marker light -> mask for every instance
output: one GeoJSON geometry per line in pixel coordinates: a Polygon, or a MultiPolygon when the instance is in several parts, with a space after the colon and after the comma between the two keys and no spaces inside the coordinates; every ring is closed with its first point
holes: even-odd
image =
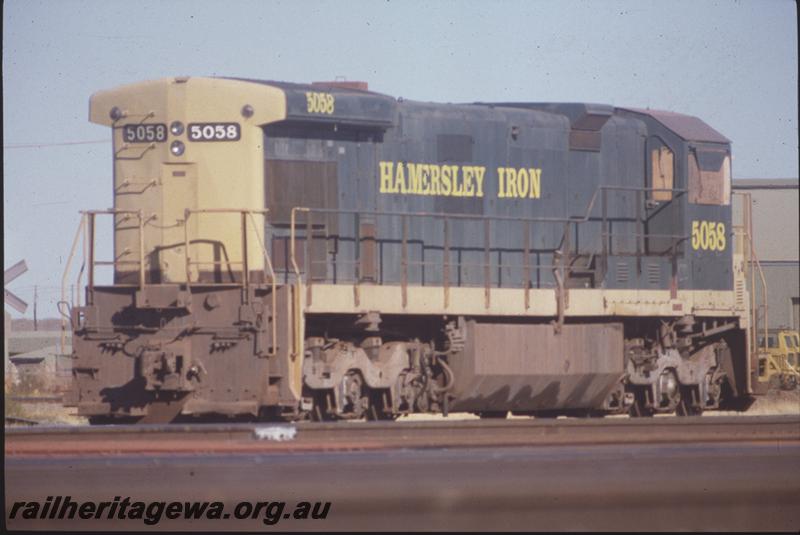
{"type": "Polygon", "coordinates": [[[171,153],[175,156],[181,156],[185,150],[185,146],[183,142],[177,140],[172,142],[170,149],[171,153]]]}
{"type": "Polygon", "coordinates": [[[254,113],[254,109],[251,105],[247,104],[242,107],[241,112],[242,116],[246,118],[252,117],[254,113]]]}
{"type": "Polygon", "coordinates": [[[179,121],[175,121],[171,123],[170,128],[171,133],[176,136],[181,135],[184,131],[184,125],[179,121]]]}
{"type": "Polygon", "coordinates": [[[110,110],[109,115],[110,117],[113,121],[117,121],[125,116],[123,112],[119,107],[115,106],[110,110]]]}

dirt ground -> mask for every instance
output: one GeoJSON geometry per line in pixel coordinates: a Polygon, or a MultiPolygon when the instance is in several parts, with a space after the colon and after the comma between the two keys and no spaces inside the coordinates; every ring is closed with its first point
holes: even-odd
{"type": "Polygon", "coordinates": [[[729,412],[720,411],[718,414],[762,415],[800,414],[800,389],[796,389],[789,391],[780,390],[768,392],[765,396],[758,396],[755,402],[745,413],[729,412]]]}
{"type": "Polygon", "coordinates": [[[34,402],[18,401],[13,398],[22,397],[47,397],[60,396],[62,392],[55,392],[44,387],[44,383],[33,376],[23,376],[17,385],[6,379],[5,384],[4,412],[6,417],[22,418],[48,424],[84,425],[88,423],[87,419],[76,415],[76,409],[72,407],[63,407],[60,402],[34,402]]]}
{"type": "Polygon", "coordinates": [[[88,425],[88,419],[76,415],[76,409],[72,407],[66,408],[59,403],[36,403],[14,402],[19,408],[10,415],[8,407],[5,414],[37,421],[43,424],[68,425],[88,425]]]}

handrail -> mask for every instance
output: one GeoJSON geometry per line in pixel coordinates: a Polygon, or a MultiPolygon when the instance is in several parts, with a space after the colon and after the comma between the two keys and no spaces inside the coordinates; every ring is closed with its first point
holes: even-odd
{"type": "MultiPolygon", "coordinates": [[[[82,276],[85,268],[88,276],[87,287],[89,299],[92,299],[92,291],[94,287],[94,269],[95,265],[106,266],[138,265],[138,280],[136,285],[141,291],[146,285],[144,225],[148,223],[151,218],[146,219],[142,210],[113,209],[81,211],[81,220],[75,235],[62,278],[61,303],[80,306],[80,300],[73,297],[67,298],[67,283],[79,242],[83,236],[83,247],[84,263],[77,282],[79,296],[82,276]],[[139,243],[138,260],[121,260],[123,253],[112,260],[102,261],[95,260],[95,218],[99,215],[127,215],[126,220],[133,216],[137,218],[138,239],[139,243]]],[[[265,270],[270,278],[273,315],[276,308],[276,278],[270,258],[259,232],[254,214],[268,215],[269,210],[265,209],[258,210],[210,208],[208,209],[186,209],[184,213],[184,251],[186,275],[186,287],[188,291],[191,285],[190,266],[200,264],[242,264],[247,270],[247,220],[251,220],[265,263],[265,270]],[[191,261],[189,254],[188,221],[190,215],[201,213],[239,213],[242,218],[243,260],[239,261],[191,261]]],[[[272,320],[272,344],[268,356],[276,356],[277,338],[276,321],[272,320]]],[[[62,317],[61,353],[66,349],[66,339],[67,317],[62,317]]],[[[244,298],[249,300],[249,272],[242,277],[246,290],[244,298]]]]}
{"type": "Polygon", "coordinates": [[[310,212],[310,208],[298,207],[293,207],[290,213],[290,259],[295,278],[294,283],[295,287],[291,296],[294,300],[291,306],[287,306],[288,323],[293,329],[290,334],[291,342],[291,346],[290,357],[292,361],[296,360],[299,354],[298,350],[302,345],[302,339],[303,333],[301,333],[299,327],[301,319],[301,314],[299,308],[300,304],[299,302],[300,296],[299,291],[302,280],[296,259],[295,238],[295,225],[297,212],[310,212]]]}
{"type": "Polygon", "coordinates": [[[768,322],[768,312],[767,289],[766,279],[759,261],[755,250],[753,237],[752,196],[749,192],[734,192],[743,197],[743,210],[745,233],[748,245],[746,262],[749,267],[751,282],[751,314],[752,344],[753,354],[757,353],[759,349],[757,338],[758,336],[758,310],[763,307],[764,311],[764,339],[767,340],[768,322]],[[758,273],[762,291],[762,304],[756,306],[755,295],[755,271],[759,272],[758,273]]]}
{"type": "MultiPolygon", "coordinates": [[[[300,273],[296,260],[295,235],[296,212],[311,212],[312,209],[305,207],[292,207],[290,214],[290,260],[293,272],[299,281],[300,273]]],[[[336,211],[331,209],[321,209],[326,213],[336,211]]],[[[360,212],[356,211],[352,211],[349,213],[359,214],[360,212]]],[[[320,210],[314,209],[315,213],[320,210]]]]}
{"type": "MultiPolygon", "coordinates": [[[[247,225],[246,218],[249,213],[252,221],[252,214],[268,215],[269,209],[246,209],[224,208],[214,208],[194,209],[186,208],[184,211],[184,218],[183,222],[184,230],[184,262],[187,290],[191,284],[191,274],[190,266],[195,265],[243,265],[243,280],[245,286],[249,288],[249,273],[245,273],[248,269],[248,251],[246,235],[247,231],[247,225]],[[192,214],[240,214],[241,218],[242,242],[242,260],[203,261],[192,261],[189,255],[189,248],[191,244],[189,237],[189,219],[192,214]]],[[[262,254],[267,255],[266,250],[261,242],[262,254]]],[[[258,236],[257,227],[253,222],[257,237],[258,236]]]]}
{"type": "Polygon", "coordinates": [[[139,264],[139,288],[143,288],[145,281],[144,275],[143,236],[144,217],[141,210],[106,209],[104,210],[88,210],[80,211],[81,218],[72,243],[61,281],[61,299],[58,304],[60,312],[62,306],[66,305],[68,309],[67,314],[62,311],[60,344],[61,354],[66,351],[66,335],[67,321],[71,321],[71,317],[67,317],[72,306],[80,306],[80,290],[84,271],[87,271],[87,304],[89,303],[88,299],[93,299],[94,277],[94,265],[108,265],[115,266],[125,264],[139,264]],[[118,260],[122,255],[110,261],[96,261],[94,257],[95,219],[97,215],[110,215],[115,216],[121,214],[131,214],[136,216],[139,222],[138,226],[140,237],[139,261],[124,261],[118,260]],[[67,283],[81,236],[83,240],[82,250],[84,259],[78,275],[76,296],[71,295],[67,299],[67,283]]]}
{"type": "MultiPolygon", "coordinates": [[[[107,209],[105,210],[89,210],[81,211],[81,221],[76,232],[62,278],[62,302],[67,302],[66,293],[66,285],[73,259],[77,250],[79,238],[83,235],[83,246],[84,262],[78,275],[77,286],[80,289],[83,273],[85,269],[87,273],[87,287],[90,296],[94,285],[94,265],[108,265],[113,266],[134,264],[139,266],[139,278],[138,285],[141,289],[145,284],[145,274],[143,248],[143,227],[145,222],[142,210],[129,210],[107,209]],[[128,261],[119,259],[123,255],[108,261],[96,261],[94,255],[95,221],[96,215],[110,215],[115,216],[120,214],[132,214],[138,218],[138,225],[140,240],[139,260],[128,261]]],[[[77,299],[71,297],[74,305],[80,306],[80,290],[77,299]]]]}
{"type": "Polygon", "coordinates": [[[135,263],[139,265],[138,276],[139,281],[138,285],[141,290],[145,285],[144,238],[144,228],[145,220],[143,210],[109,209],[103,210],[88,210],[80,212],[87,217],[87,222],[85,238],[85,254],[87,254],[86,264],[88,268],[88,286],[90,293],[94,286],[94,266],[99,264],[102,265],[111,265],[115,266],[123,264],[135,263]],[[95,219],[97,215],[109,215],[116,216],[122,214],[135,215],[138,221],[139,247],[139,257],[138,261],[121,261],[116,258],[110,261],[99,262],[94,260],[95,219]]]}
{"type": "Polygon", "coordinates": [[[253,214],[268,216],[269,209],[246,209],[224,208],[188,209],[184,211],[184,250],[186,285],[187,291],[191,289],[191,265],[242,265],[242,283],[244,290],[243,298],[245,303],[249,303],[250,295],[250,279],[248,258],[249,254],[247,237],[248,225],[246,221],[250,220],[264,259],[264,270],[270,278],[271,296],[271,312],[272,316],[271,327],[272,334],[270,350],[266,353],[269,358],[277,355],[277,323],[275,315],[277,310],[277,295],[276,278],[269,255],[258,231],[258,226],[253,214]],[[189,249],[191,242],[189,238],[189,219],[192,214],[239,214],[241,218],[240,222],[242,235],[242,260],[207,261],[192,261],[189,255],[189,249]]]}
{"type": "MultiPolygon", "coordinates": [[[[255,232],[264,257],[265,265],[269,269],[269,273],[271,289],[271,313],[273,317],[271,322],[272,326],[272,343],[269,351],[267,355],[273,358],[277,353],[277,324],[276,320],[277,306],[277,295],[276,278],[271,261],[264,244],[259,233],[255,232]]],[[[247,211],[254,228],[257,228],[255,219],[252,211],[247,211]]],[[[264,211],[265,217],[267,211],[264,211]]]]}
{"type": "Polygon", "coordinates": [[[762,354],[758,341],[759,321],[759,310],[764,309],[763,333],[765,344],[767,340],[769,327],[768,316],[768,306],[766,278],[754,247],[752,205],[752,195],[748,192],[732,192],[742,198],[742,224],[734,226],[742,232],[745,239],[743,255],[744,265],[747,271],[744,275],[745,282],[750,278],[750,297],[748,314],[749,324],[749,353],[757,360],[757,356],[762,354]],[[756,273],[757,271],[761,289],[761,303],[757,305],[756,300],[756,273]]]}
{"type": "MultiPolygon", "coordinates": [[[[80,221],[74,238],[72,244],[62,277],[61,292],[61,299],[60,303],[64,303],[69,304],[66,294],[66,286],[71,266],[77,247],[79,239],[83,233],[85,221],[85,216],[81,215],[80,221]]],[[[61,327],[61,333],[60,344],[61,354],[64,354],[66,349],[66,326],[67,318],[62,312],[61,327]]],[[[73,298],[70,295],[70,300],[73,298]]]]}
{"type": "MultiPolygon", "coordinates": [[[[340,214],[349,214],[379,216],[392,216],[429,217],[439,219],[463,219],[501,221],[536,222],[551,222],[555,223],[574,222],[586,222],[590,220],[591,214],[598,195],[601,190],[652,191],[671,191],[677,193],[684,193],[688,191],[684,189],[656,189],[644,187],[624,186],[609,186],[603,185],[596,188],[588,204],[584,215],[579,217],[539,217],[529,218],[513,216],[493,215],[476,215],[459,213],[429,212],[386,211],[328,208],[293,207],[291,212],[306,212],[340,214]]],[[[295,219],[291,219],[290,226],[294,226],[295,219]]]]}
{"type": "MultiPolygon", "coordinates": [[[[299,212],[326,214],[351,215],[357,218],[364,216],[400,218],[402,225],[401,287],[403,302],[407,303],[407,269],[409,265],[425,264],[408,260],[408,218],[427,218],[443,221],[444,235],[443,279],[445,307],[449,301],[449,269],[451,265],[449,254],[451,249],[448,222],[454,220],[483,221],[484,227],[484,262],[476,265],[485,268],[484,279],[487,307],[490,300],[491,285],[489,279],[491,268],[514,267],[501,264],[492,264],[489,259],[490,239],[486,227],[495,221],[512,221],[523,225],[527,233],[532,223],[547,224],[565,224],[561,244],[552,251],[559,251],[565,243],[569,243],[568,236],[579,224],[590,222],[602,222],[603,259],[608,257],[610,239],[623,234],[607,231],[606,191],[626,191],[637,192],[637,199],[643,193],[655,191],[669,191],[674,194],[674,198],[661,204],[668,204],[689,191],[685,189],[654,188],[634,186],[605,185],[596,187],[581,217],[518,217],[502,215],[469,214],[420,211],[416,212],[365,210],[296,206],[291,209],[289,228],[289,260],[292,274],[298,281],[302,277],[296,255],[298,216],[299,212]],[[591,216],[601,193],[603,198],[603,213],[599,216],[591,216]]],[[[659,234],[645,233],[642,227],[632,233],[627,232],[623,235],[637,239],[637,259],[643,255],[642,239],[647,238],[671,239],[671,244],[660,256],[668,254],[674,257],[678,252],[678,245],[689,238],[687,234],[659,234]]],[[[337,264],[360,266],[360,231],[356,228],[356,258],[352,260],[336,260],[337,264]]],[[[557,267],[563,280],[567,272],[573,271],[569,265],[569,251],[563,251],[565,263],[557,267]]],[[[527,237],[525,245],[526,256],[523,267],[527,274],[531,268],[528,256],[531,252],[527,237]]],[[[354,291],[357,302],[360,277],[356,276],[354,291]]],[[[630,219],[643,225],[642,215],[637,212],[637,217],[630,219]]],[[[548,265],[536,264],[537,272],[548,265]]],[[[313,260],[305,259],[308,265],[314,264],[313,260]]],[[[526,304],[528,301],[528,288],[526,288],[526,304]]],[[[457,263],[460,268],[465,264],[457,263]]]]}
{"type": "MultiPolygon", "coordinates": [[[[751,251],[752,257],[758,272],[762,290],[762,298],[763,304],[758,306],[759,308],[763,307],[764,311],[764,339],[767,340],[768,328],[769,324],[768,319],[767,282],[762,268],[754,249],[752,247],[752,237],[747,237],[751,243],[751,251]]],[[[754,333],[757,333],[757,322],[754,326],[754,333]]],[[[752,293],[755,293],[754,289],[752,293]]]]}

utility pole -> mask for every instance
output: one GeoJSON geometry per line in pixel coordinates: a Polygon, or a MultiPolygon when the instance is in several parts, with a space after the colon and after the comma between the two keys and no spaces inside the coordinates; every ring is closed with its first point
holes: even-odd
{"type": "Polygon", "coordinates": [[[37,305],[38,297],[38,285],[34,285],[34,294],[33,313],[34,327],[34,331],[38,331],[37,305]]]}

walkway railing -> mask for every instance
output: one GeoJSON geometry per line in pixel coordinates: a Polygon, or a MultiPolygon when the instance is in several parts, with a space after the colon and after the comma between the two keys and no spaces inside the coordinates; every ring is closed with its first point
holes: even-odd
{"type": "MultiPolygon", "coordinates": [[[[602,279],[608,270],[608,255],[636,257],[640,273],[642,257],[647,255],[677,258],[681,244],[689,237],[684,234],[657,234],[644,232],[647,217],[644,213],[645,195],[655,190],[648,188],[605,186],[596,189],[581,217],[545,217],[527,218],[432,212],[370,211],[360,210],[296,207],[291,210],[289,228],[289,267],[296,280],[303,280],[307,290],[307,302],[311,301],[314,263],[333,267],[336,273],[343,271],[339,267],[350,265],[353,279],[337,276],[332,280],[326,276],[325,281],[353,283],[356,306],[359,299],[359,287],[365,280],[365,272],[383,272],[382,259],[373,267],[376,244],[400,246],[399,281],[403,307],[407,304],[410,266],[433,266],[441,269],[445,308],[449,303],[449,295],[452,285],[451,268],[455,267],[459,274],[464,267],[481,268],[485,307],[490,307],[492,287],[501,287],[503,268],[521,270],[526,310],[530,307],[530,293],[533,275],[552,271],[555,285],[562,295],[568,276],[579,271],[602,279]],[[433,246],[434,232],[413,237],[414,241],[430,248],[441,249],[442,261],[413,260],[409,252],[410,241],[409,221],[436,221],[442,226],[441,235],[435,238],[437,245],[433,246]],[[509,252],[522,253],[522,263],[503,263],[501,254],[509,250],[492,244],[493,227],[505,223],[517,228],[514,234],[522,239],[519,248],[509,252]],[[325,240],[354,241],[352,256],[345,258],[314,258],[314,241],[325,240]],[[626,218],[616,214],[609,216],[609,195],[629,192],[635,197],[633,214],[626,218]],[[453,246],[454,225],[461,225],[461,231],[469,223],[478,223],[482,228],[482,234],[470,245],[453,246]],[[544,226],[555,227],[562,237],[550,248],[535,248],[531,240],[535,230],[544,226]],[[326,226],[326,216],[344,217],[349,223],[341,225],[353,229],[352,233],[336,232],[335,236],[316,237],[314,230],[326,226]],[[578,242],[578,228],[590,224],[598,225],[600,243],[581,251],[578,242]],[[483,252],[482,262],[453,261],[452,251],[483,252]],[[365,232],[362,220],[376,220],[389,218],[385,237],[376,235],[376,224],[372,224],[369,232],[365,232]],[[660,239],[668,242],[665,252],[659,255],[647,251],[646,239],[660,239]],[[622,237],[635,239],[636,245],[632,252],[613,248],[614,239],[622,237]],[[612,222],[636,224],[635,232],[612,232],[612,222]],[[551,262],[531,261],[531,254],[553,257],[551,262]],[[582,269],[573,265],[580,255],[590,257],[582,269]],[[298,258],[298,243],[302,239],[305,246],[302,263],[298,258]],[[599,197],[602,214],[592,216],[599,197]],[[498,284],[492,284],[492,273],[497,273],[498,284]],[[493,253],[498,254],[498,261],[493,263],[491,259],[493,253]],[[601,251],[597,255],[596,245],[600,245],[601,251]],[[589,268],[593,260],[596,267],[589,268]],[[302,229],[304,236],[298,237],[302,229]]],[[[677,210],[673,210],[673,228],[680,228],[677,210]]],[[[670,190],[676,199],[685,194],[686,190],[670,190]]],[[[381,284],[387,282],[377,277],[369,277],[381,284]]],[[[663,208],[674,200],[660,204],[663,208]]]]}
{"type": "MultiPolygon", "coordinates": [[[[119,286],[134,286],[140,291],[144,290],[148,284],[146,276],[145,249],[145,226],[154,218],[145,216],[142,210],[109,209],[111,210],[91,210],[81,212],[81,220],[75,235],[62,278],[61,300],[58,305],[62,318],[61,350],[65,351],[67,323],[71,321],[69,308],[81,306],[81,287],[84,271],[87,275],[86,304],[90,306],[93,302],[95,283],[95,266],[112,266],[116,275],[123,266],[137,266],[137,284],[115,284],[119,286]],[[95,237],[96,219],[97,215],[110,215],[114,217],[115,228],[122,223],[134,217],[137,222],[138,244],[137,259],[128,260],[122,259],[131,253],[127,248],[117,258],[103,261],[95,259],[95,237]],[[72,263],[80,243],[82,243],[83,261],[78,273],[77,280],[78,292],[73,296],[67,296],[68,279],[72,268],[72,263]]],[[[225,264],[232,273],[232,266],[241,266],[241,281],[231,280],[235,284],[243,284],[243,301],[248,304],[250,297],[251,278],[249,260],[248,226],[252,230],[258,241],[258,245],[264,260],[264,280],[270,284],[271,292],[272,312],[277,309],[276,295],[277,283],[271,260],[262,238],[263,228],[256,220],[255,215],[262,215],[266,219],[269,210],[223,209],[185,209],[183,220],[178,223],[184,227],[184,250],[185,282],[181,282],[189,292],[193,283],[191,273],[191,266],[212,265],[216,268],[225,264]],[[238,260],[193,260],[190,255],[190,246],[200,240],[190,237],[189,224],[190,217],[198,217],[203,214],[239,214],[240,218],[242,259],[238,260]]],[[[276,322],[272,321],[272,339],[277,340],[276,322]]],[[[214,282],[202,282],[202,284],[214,284],[214,282]]],[[[275,343],[270,355],[274,355],[275,343]]]]}
{"type": "Polygon", "coordinates": [[[753,235],[752,196],[750,192],[732,192],[732,195],[741,197],[742,213],[742,223],[734,226],[734,230],[742,233],[744,238],[743,251],[745,270],[745,280],[750,279],[750,300],[749,315],[750,331],[749,335],[750,343],[750,354],[754,356],[759,352],[758,338],[759,326],[759,318],[763,313],[763,338],[766,344],[768,327],[768,310],[766,278],[755,251],[753,235]],[[760,299],[756,300],[756,273],[758,275],[761,291],[760,299]]]}

